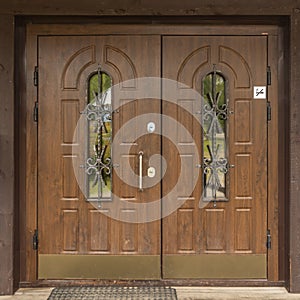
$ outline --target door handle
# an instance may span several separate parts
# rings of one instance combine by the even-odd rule
[[[139,191],[143,191],[143,151],[140,151],[139,154]]]

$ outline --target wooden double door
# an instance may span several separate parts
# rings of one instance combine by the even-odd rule
[[[264,89],[267,85],[267,36],[209,36],[105,35],[99,36],[41,36],[38,40],[38,66],[39,74],[38,97],[39,116],[38,127],[38,278],[43,279],[63,279],[96,278],[106,279],[213,278],[267,278],[267,98]],[[97,187],[96,198],[91,197],[93,187],[81,188],[79,181],[89,176],[86,168],[87,156],[94,152],[99,156],[99,133],[109,135],[107,144],[117,137],[117,142],[105,146],[110,155],[111,162],[107,168],[109,177],[106,191],[107,195],[101,198]],[[110,105],[106,106],[110,113],[100,129],[76,130],[79,120],[87,115],[86,108],[94,96],[101,102],[100,91],[110,98]],[[142,88],[143,96],[134,98],[134,91]],[[93,75],[99,87],[93,91],[92,85]],[[114,84],[118,86],[119,94],[112,92]],[[105,80],[110,82],[109,88],[104,86]],[[147,87],[151,92],[143,94]]]

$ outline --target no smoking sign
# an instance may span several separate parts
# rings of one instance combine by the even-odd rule
[[[265,99],[267,98],[266,91],[266,86],[254,86],[253,93],[253,98],[256,99]]]

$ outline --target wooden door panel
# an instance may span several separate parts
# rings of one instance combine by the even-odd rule
[[[39,266],[39,278],[63,279],[68,278],[143,279],[160,278],[160,263],[162,254],[164,278],[266,278],[266,249],[265,245],[267,208],[267,154],[266,99],[253,99],[253,86],[266,86],[267,36],[235,37],[167,36],[163,38],[162,49],[160,36],[73,36],[63,37],[39,37],[39,71],[38,190]],[[199,201],[204,190],[201,165],[202,147],[202,129],[197,120],[200,116],[201,99],[185,96],[186,87],[178,85],[177,103],[154,99],[132,100],[125,96],[113,100],[113,134],[120,133],[119,145],[113,151],[114,162],[123,179],[138,174],[139,151],[143,151],[143,169],[148,168],[150,156],[162,153],[168,164],[162,183],[162,195],[168,199],[170,190],[177,189],[172,201],[186,200],[180,208],[162,221],[162,233],[160,221],[145,223],[128,223],[112,219],[107,215],[110,209],[117,209],[121,219],[126,216],[135,221],[148,212],[125,207],[119,208],[103,202],[101,208],[88,203],[79,188],[73,170],[73,160],[84,160],[80,146],[84,133],[80,131],[73,135],[78,120],[87,103],[87,79],[99,66],[110,75],[114,84],[121,83],[121,89],[131,91],[138,88],[136,78],[141,77],[160,77],[162,68],[163,77],[179,81],[202,93],[202,79],[214,69],[223,74],[228,83],[227,90],[229,100],[228,115],[228,126],[229,164],[234,166],[228,170],[229,181],[228,185],[229,197],[227,202],[205,203]],[[138,192],[138,177],[133,187],[125,183],[113,171],[113,191],[123,202],[146,203],[160,199],[161,183]],[[160,127],[160,121],[147,118],[148,113],[160,113],[161,104],[165,115],[177,120],[177,127],[162,123],[162,137],[158,134],[147,135],[146,126],[152,120]],[[145,135],[137,138],[137,130],[145,127]],[[140,123],[135,118],[143,114],[147,116]],[[130,132],[122,125],[131,122]],[[164,99],[168,92],[162,89]],[[160,165],[155,170],[160,175]],[[181,182],[176,186],[180,174]],[[162,210],[167,209],[162,202]]]
[[[110,233],[112,224],[111,223],[111,219],[106,215],[104,213],[101,209],[89,209],[88,224],[88,231],[90,232],[89,237],[89,246],[90,252],[106,253],[110,253],[111,249],[111,237]],[[101,232],[101,235],[98,233]]]
[[[61,212],[61,222],[63,229],[63,242],[62,251],[66,253],[67,252],[73,252],[78,251],[79,247],[79,238],[78,234],[79,232],[79,213],[77,209],[62,209]]]
[[[225,209],[223,208],[211,208],[205,209],[204,222],[204,233],[205,231],[204,249],[205,253],[209,253],[209,252],[213,253],[222,252],[226,251],[226,239],[225,241],[226,236],[224,232],[221,228],[225,228],[227,222],[226,218]]]
[[[100,208],[87,202],[77,183],[73,168],[73,159],[84,162],[83,151],[86,132],[78,130],[77,136],[73,136],[78,121],[87,104],[88,77],[96,72],[99,66],[111,76],[113,84],[120,84],[123,91],[136,89],[136,78],[149,76],[160,77],[160,38],[155,36],[54,36],[54,37],[39,37],[39,88],[38,169],[38,223],[40,244],[39,249],[39,278],[105,278],[109,279],[122,278],[158,278],[160,274],[160,221],[132,224],[112,219],[107,214],[110,207],[105,204]],[[144,150],[145,167],[151,154],[160,152],[160,140],[156,135],[136,139],[135,132],[137,127],[131,126],[130,137],[124,130],[118,149],[113,149],[114,164],[119,165],[124,177],[128,176],[128,159],[135,173],[138,169],[138,151]],[[119,131],[126,122],[141,114],[161,112],[159,99],[150,99],[143,102],[136,100],[126,104],[130,99],[119,98],[113,102],[113,109],[119,109],[113,116],[113,136]],[[160,185],[146,189],[142,193],[125,183],[114,180],[113,192],[124,201],[145,202],[152,199],[160,199]],[[86,263],[99,265],[98,271],[83,271]],[[116,266],[109,271],[100,267],[107,263],[106,256],[110,256],[110,262]],[[131,214],[133,221],[136,217],[137,211],[123,209],[118,215]],[[136,262],[127,259],[130,255],[136,257]],[[144,57],[151,57],[151,61],[146,64]],[[132,268],[132,272],[128,272],[127,267]],[[77,260],[70,256],[76,254]],[[113,258],[119,261],[115,265]]]
[[[243,253],[247,252],[251,253],[253,247],[252,228],[252,221],[253,217],[252,216],[252,212],[250,208],[237,208],[235,211],[235,232],[239,233],[235,236],[235,251],[238,252],[243,252]]]
[[[234,110],[236,115],[235,119],[234,138],[235,144],[248,144],[252,143],[253,136],[252,135],[251,117],[252,113],[252,104],[250,100],[236,100],[234,106]]]
[[[201,174],[194,190],[184,205],[171,215],[163,220],[163,275],[168,278],[266,278],[266,256],[267,180],[267,144],[266,99],[253,99],[253,86],[266,86],[267,52],[267,36],[239,37],[171,36],[163,38],[163,77],[179,81],[203,94],[202,80],[206,75],[215,70],[224,76],[227,82],[228,114],[228,177],[229,200],[224,202],[204,203],[199,209],[199,202],[204,189]],[[185,149],[187,156],[197,150],[202,154],[202,129],[192,124],[194,118],[199,118],[198,110],[191,106],[189,111],[194,113],[188,120],[181,116],[181,106],[182,98],[177,98],[178,106],[163,102],[163,113],[171,116],[188,129],[194,141],[184,141],[178,132],[176,144]],[[193,162],[189,165],[169,152],[163,145],[163,156],[167,159],[174,182],[178,177],[179,164],[185,164],[190,173],[187,177],[193,182],[195,168],[203,162]],[[163,181],[163,195],[168,191],[170,181]],[[205,269],[208,264],[213,265],[215,270],[210,273]],[[234,264],[230,271],[224,267],[230,261]],[[191,99],[195,108],[202,99]],[[250,262],[254,267],[247,272],[248,266],[242,260]],[[238,262],[245,266],[246,271],[234,266]],[[179,266],[186,263],[187,267],[184,270]],[[204,172],[200,167],[197,172]],[[187,234],[183,242],[183,234]],[[178,198],[182,195],[178,192]],[[190,272],[186,271],[190,266]]]

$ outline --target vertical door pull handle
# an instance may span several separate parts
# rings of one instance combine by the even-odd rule
[[[141,150],[139,153],[139,191],[143,191],[143,153]]]

